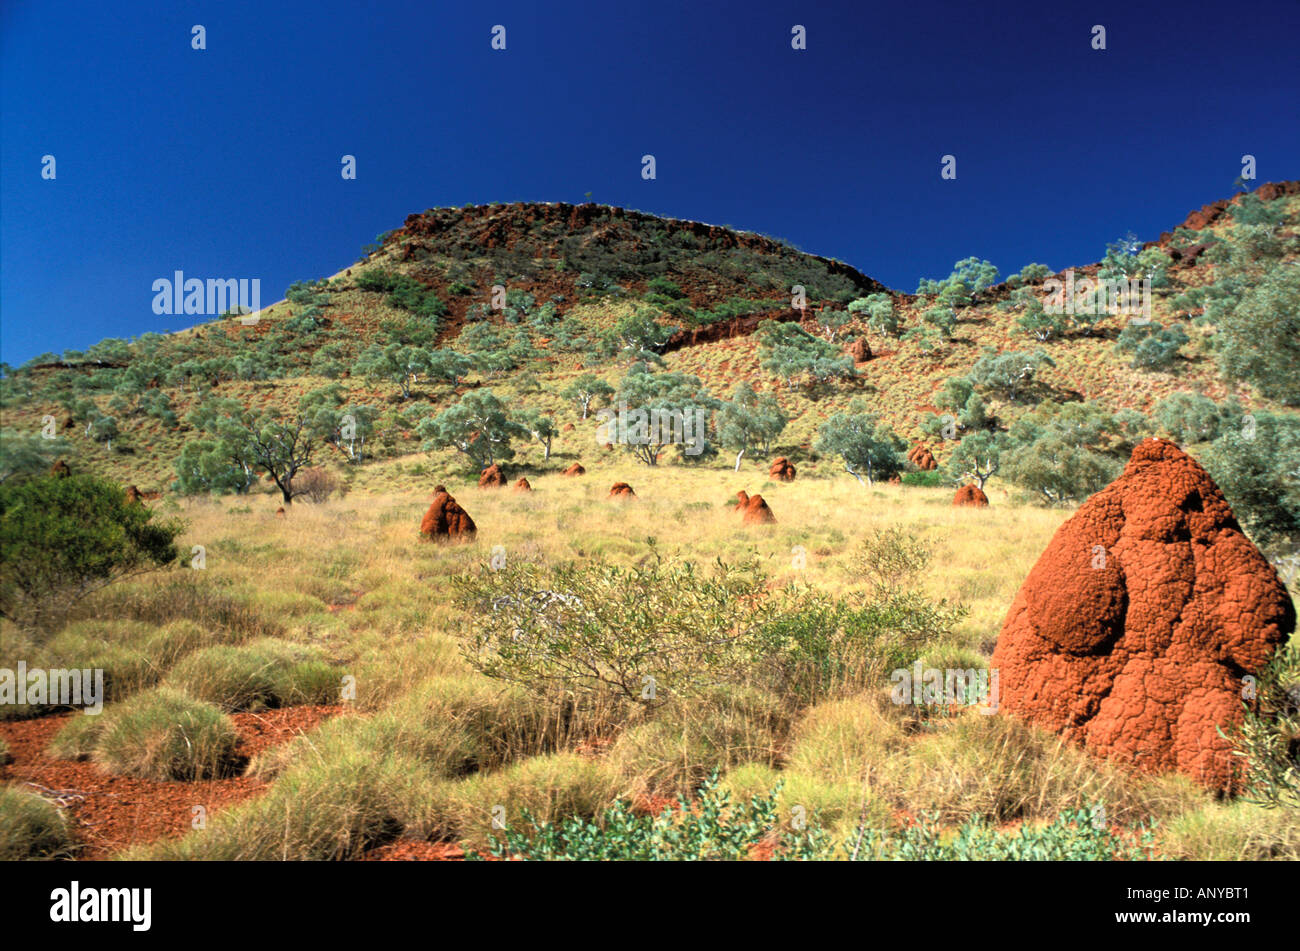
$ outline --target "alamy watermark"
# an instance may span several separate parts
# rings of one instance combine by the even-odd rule
[[[601,444],[617,444],[649,446],[675,444],[683,446],[683,453],[692,456],[699,455],[705,449],[708,418],[708,412],[705,408],[687,406],[677,409],[639,407],[630,409],[625,401],[620,401],[617,411],[612,408],[598,410],[596,416],[599,422],[596,431],[597,442]]]
[[[29,704],[65,706],[85,706],[84,714],[95,715],[102,712],[104,695],[103,686],[104,672],[102,668],[62,669],[28,668],[25,661],[19,661],[17,669],[0,668],[0,705],[11,704]]]
[[[1074,269],[1065,271],[1065,281],[1054,277],[1045,281],[1043,288],[1047,296],[1041,300],[1046,314],[1122,315],[1141,315],[1141,319],[1133,322],[1148,323],[1151,319],[1151,278],[1126,280],[1082,278],[1076,282]]]
[[[955,669],[924,668],[918,659],[911,669],[901,668],[893,671],[890,678],[894,685],[891,691],[891,700],[898,705],[910,704],[914,705],[937,704],[977,706],[982,714],[992,714],[998,710],[1000,693],[998,669],[975,668]]]
[[[151,284],[155,294],[152,304],[153,312],[158,315],[198,315],[218,317],[232,312],[255,313],[261,310],[260,279],[213,279],[185,278],[183,271],[176,270],[172,278],[159,278]]]

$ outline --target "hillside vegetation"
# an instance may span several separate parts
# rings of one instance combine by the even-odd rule
[[[379,238],[351,268],[295,285],[264,311],[6,366],[0,391],[0,503],[63,538],[79,537],[66,520],[20,509],[24,498],[59,498],[84,478],[96,504],[67,518],[97,526],[92,541],[40,566],[69,593],[51,607],[38,576],[0,575],[0,607],[22,586],[23,609],[0,616],[0,666],[103,667],[108,700],[103,718],[74,716],[55,733],[46,755],[138,783],[249,780],[247,799],[216,810],[208,826],[139,837],[124,857],[356,859],[398,842],[457,843],[472,851],[537,857],[1298,858],[1297,812],[1259,788],[1238,799],[1216,797],[1182,777],[1134,774],[1021,722],[954,702],[891,703],[890,672],[911,667],[986,669],[1007,609],[1034,562],[1075,506],[1115,478],[1136,442],[1159,433],[1184,446],[1214,475],[1249,535],[1292,582],[1300,520],[1300,183],[1283,183],[1204,208],[1154,243],[1121,237],[1072,280],[1151,281],[1150,314],[1057,312],[1043,301],[1067,271],[1027,262],[1004,279],[990,262],[971,257],[905,294],[850,267],[764,236],[595,205],[519,204],[429,210]],[[43,799],[6,782],[0,853],[37,856],[77,852],[77,832]],[[296,705],[321,706],[321,726],[241,760],[235,717]],[[695,440],[621,441],[609,415],[620,405],[705,415]],[[417,532],[436,485],[446,486],[479,526],[470,544],[432,544]],[[776,523],[743,526],[733,504],[738,491],[763,494]],[[26,740],[12,730],[58,705],[0,708],[0,741]],[[118,523],[151,542],[130,564],[114,563]],[[532,484],[528,493],[476,486],[490,464]],[[981,485],[989,508],[954,507],[955,486]],[[1241,743],[1250,756],[1286,739],[1273,728]],[[563,621],[575,603],[589,606],[578,638]],[[799,468],[793,482],[768,474],[778,455]],[[694,819],[663,818],[680,795]],[[143,511],[112,482],[145,492]],[[610,498],[613,482],[628,482],[635,497]],[[45,477],[57,460],[74,479]]]

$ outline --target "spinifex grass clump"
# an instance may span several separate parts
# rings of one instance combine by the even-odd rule
[[[152,780],[197,780],[225,776],[232,768],[238,735],[232,722],[215,706],[171,689],[161,688],[140,693],[94,717],[74,717],[52,740],[50,753],[66,758],[89,757],[110,772]]]
[[[810,825],[798,830],[781,829],[777,813],[778,788],[740,804],[733,804],[727,791],[719,785],[716,774],[702,784],[696,800],[679,797],[677,810],[670,807],[653,816],[636,816],[627,802],[620,799],[597,820],[570,818],[558,823],[536,821],[525,811],[526,831],[507,830],[503,839],[493,838],[488,852],[496,857],[535,860],[622,860],[657,861],[744,860],[761,844],[771,844],[775,859],[812,859],[829,857],[830,843],[827,833]]]
[[[1247,790],[1242,799],[1267,808],[1281,808],[1300,818],[1300,674],[1300,646],[1294,639],[1278,650],[1259,678],[1256,701],[1246,703],[1243,723],[1230,738],[1220,728],[1219,733],[1235,742],[1234,753],[1245,760]]]
[[[339,696],[340,675],[320,658],[317,651],[273,639],[264,639],[245,646],[215,646],[194,652],[181,659],[167,677],[166,685],[185,691],[195,698],[216,704],[228,712],[309,703],[325,703]]]
[[[74,844],[64,815],[56,806],[37,795],[9,786],[0,786],[0,861],[8,861],[67,857],[71,853]]]

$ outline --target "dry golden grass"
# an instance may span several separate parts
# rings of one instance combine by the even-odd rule
[[[923,585],[930,597],[963,603],[971,610],[948,642],[932,643],[924,656],[939,667],[986,664],[1008,604],[1067,511],[1016,506],[994,486],[988,510],[954,508],[950,490],[859,484],[848,476],[769,483],[763,462],[746,463],[741,472],[680,466],[646,467],[611,452],[584,459],[588,475],[529,474],[534,493],[478,489],[467,474],[427,474],[418,488],[359,492],[319,505],[297,504],[281,519],[273,495],[184,502],[185,546],[203,545],[207,568],[144,580],[101,595],[102,604],[135,612],[118,625],[167,625],[183,612],[228,620],[232,630],[186,644],[241,643],[267,634],[316,648],[356,683],[355,713],[257,759],[250,769],[274,781],[269,793],[179,844],[133,850],[129,855],[351,857],[365,843],[400,833],[485,843],[495,805],[517,818],[525,807],[541,818],[597,814],[617,796],[675,796],[717,769],[733,791],[749,795],[782,783],[781,809],[802,809],[842,837],[861,820],[885,824],[932,812],[951,825],[976,815],[1005,822],[1046,820],[1063,810],[1103,804],[1114,822],[1156,819],[1172,828],[1171,850],[1180,855],[1293,855],[1295,830],[1268,817],[1225,812],[1187,781],[1135,776],[1011,719],[974,713],[926,719],[919,711],[890,704],[885,690],[835,698],[801,710],[756,687],[722,688],[695,701],[631,717],[564,705],[485,678],[462,658],[448,577],[487,561],[496,545],[510,558],[551,564],[599,557],[627,564],[658,555],[701,562],[757,560],[775,585],[798,581],[838,596],[865,588],[854,567],[857,550],[877,530],[898,527],[917,536],[932,553]],[[443,482],[478,522],[478,538],[468,544],[433,544],[417,536],[434,482]],[[741,488],[769,499],[778,524],[744,528],[728,502]],[[348,844],[337,851],[322,826],[299,807],[307,801],[347,820]],[[1216,843],[1209,831],[1221,818],[1236,830],[1231,848]],[[625,502],[606,497],[613,481],[631,482],[638,498]],[[384,788],[357,771],[372,762]],[[112,633],[81,625],[78,637]]]

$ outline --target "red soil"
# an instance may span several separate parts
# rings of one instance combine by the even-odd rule
[[[0,780],[62,802],[79,845],[78,859],[101,860],[125,847],[162,838],[177,838],[192,830],[193,806],[203,806],[208,820],[225,807],[253,797],[267,785],[264,781],[244,776],[193,782],[148,780],[111,775],[92,762],[54,759],[45,752],[51,739],[70,718],[86,714],[74,712],[28,720],[0,723],[0,732],[10,748],[12,762],[0,768]],[[303,706],[231,715],[239,735],[236,753],[242,760],[307,732],[343,708],[335,706]]]

